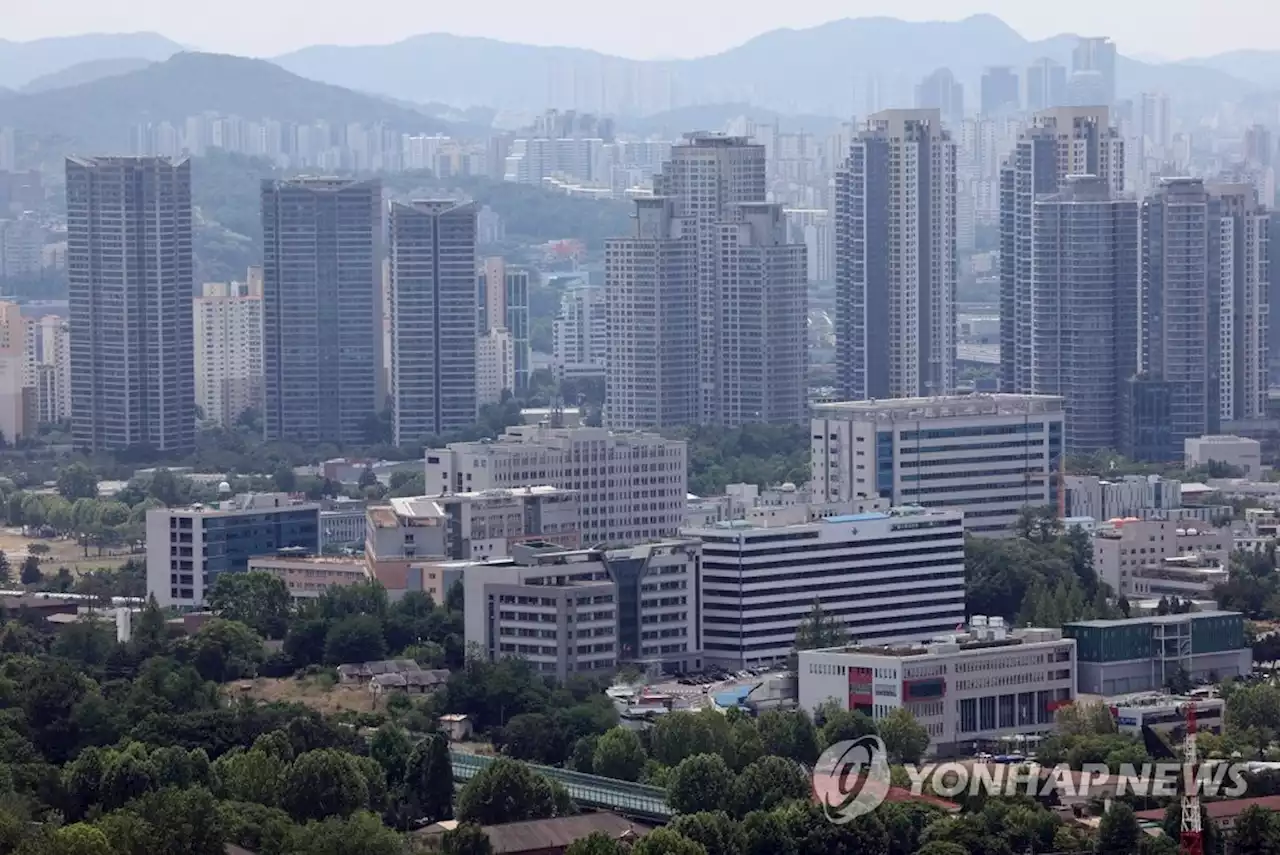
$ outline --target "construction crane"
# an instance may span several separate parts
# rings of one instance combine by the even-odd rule
[[[1192,700],[1185,705],[1186,719],[1186,734],[1183,745],[1183,792],[1181,802],[1180,848],[1181,855],[1203,855],[1203,834],[1200,804],[1198,796],[1196,734],[1197,730],[1196,705]]]

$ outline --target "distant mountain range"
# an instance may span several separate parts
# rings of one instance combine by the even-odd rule
[[[152,61],[164,60],[184,50],[183,46],[155,33],[134,33],[130,34],[96,34],[44,39],[27,42],[14,42],[0,39],[0,88],[19,89],[36,79],[80,64],[97,60],[130,58]]]
[[[416,102],[432,100],[463,106],[481,104],[504,110],[540,110],[550,106],[566,106],[567,97],[588,105],[608,89],[607,112],[644,116],[665,109],[668,105],[744,103],[785,113],[847,116],[864,108],[864,93],[874,78],[890,100],[908,107],[913,85],[936,68],[949,67],[965,85],[971,103],[977,102],[979,77],[986,66],[1010,65],[1021,69],[1045,55],[1069,67],[1074,35],[1030,42],[994,16],[980,15],[954,22],[911,23],[889,18],[846,19],[807,29],[771,31],[727,52],[693,60],[641,62],[574,48],[548,48],[445,35],[416,36],[391,45],[356,47],[316,46],[275,58],[277,64],[305,77]],[[1238,97],[1278,79],[1261,73],[1241,76],[1225,69],[1239,69],[1227,56],[1197,63],[1151,64],[1120,56],[1116,70],[1120,97],[1147,91],[1162,91],[1175,95],[1175,107],[1193,108]],[[1280,64],[1280,52],[1268,55]]]
[[[20,90],[23,94],[34,94],[88,83],[105,78],[140,70],[152,64],[152,60],[132,57],[91,60],[73,65],[39,77],[26,83]]]
[[[447,122],[382,99],[299,77],[267,61],[212,54],[180,53],[164,61],[149,64],[138,70],[111,75],[68,87],[0,99],[0,126],[16,127],[33,134],[62,139],[65,149],[98,153],[127,153],[130,131],[135,124],[167,120],[178,125],[189,116],[208,111],[257,119],[269,117],[281,121],[306,123],[322,119],[338,124],[383,122],[402,131],[445,132],[453,127]]]

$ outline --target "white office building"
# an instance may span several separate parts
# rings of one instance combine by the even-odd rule
[[[805,507],[796,507],[793,515],[780,512],[753,520],[725,522],[704,528],[686,528],[682,534],[703,541],[703,647],[708,661],[735,669],[786,660],[794,648],[797,627],[820,605],[825,613],[844,624],[851,639],[876,644],[920,642],[957,627],[964,619],[964,535],[961,513],[911,508],[833,516],[810,522]]]
[[[528,660],[536,670],[563,680],[572,673],[611,672],[622,662],[634,662],[656,672],[701,669],[697,602],[700,547],[695,540],[672,540],[613,551],[569,550],[550,544],[529,543],[513,546],[511,556],[482,562],[458,562],[452,569],[460,569],[464,593],[464,629],[468,646],[476,644],[490,660],[514,656]]]
[[[984,394],[967,396],[840,402],[815,405],[812,422],[812,487],[816,501],[858,501],[878,496],[894,504],[961,510],[969,533],[993,535],[1009,533],[1021,507],[1055,504],[1051,480],[1062,452],[1064,410],[1063,399],[1055,396]]]
[[[1000,618],[974,617],[969,631],[941,637],[926,645],[876,647],[867,644],[799,652],[798,674],[800,707],[811,712],[833,699],[841,708],[861,711],[879,721],[895,709],[906,708],[930,734],[930,753],[943,756],[966,755],[982,749],[1013,752],[1052,732],[1056,709],[1074,701],[1076,681],[1076,642],[1051,629],[1006,630]]]
[[[578,492],[579,520],[583,543],[621,545],[675,536],[683,523],[688,481],[686,442],[648,433],[615,433],[603,428],[561,428],[542,424],[511,427],[497,440],[455,443],[426,452],[425,481],[428,492],[451,493],[547,485]]]

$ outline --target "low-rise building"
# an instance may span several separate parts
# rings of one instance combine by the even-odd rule
[[[1077,641],[1078,679],[1077,688],[1080,693],[1110,696],[1161,690],[1183,671],[1193,683],[1215,682],[1229,678],[1246,676],[1252,671],[1252,651],[1245,639],[1243,617],[1239,612],[1207,611],[1116,620],[1076,621],[1063,626],[1064,635]]]
[[[1078,476],[1066,475],[1065,480],[1065,509],[1067,517],[1089,517],[1098,521],[1132,517],[1141,519],[1177,517],[1182,507],[1181,482],[1156,476],[1126,476],[1113,480],[1092,476]]]
[[[1120,732],[1140,738],[1144,727],[1162,734],[1172,734],[1178,742],[1185,734],[1189,704],[1194,704],[1198,731],[1220,732],[1223,724],[1226,703],[1220,698],[1194,698],[1158,692],[1147,692],[1105,699],[1105,703],[1110,707]]]
[[[843,624],[850,638],[866,645],[923,642],[964,622],[964,534],[962,514],[956,511],[903,508],[830,516],[814,521],[807,507],[771,509],[764,517],[684,530],[683,534],[703,542],[702,586],[703,644],[708,662],[737,669],[787,660],[795,646],[796,629],[819,603],[824,613]]]
[[[251,557],[275,555],[285,549],[303,549],[310,555],[321,552],[319,505],[298,500],[286,493],[265,494],[246,494],[208,505],[199,504],[181,508],[158,508],[147,511],[146,530],[147,580],[148,590],[162,607],[192,608],[201,606],[220,573],[246,572]]]
[[[1211,435],[1184,439],[1185,465],[1187,469],[1210,465],[1214,463],[1230,466],[1241,471],[1245,479],[1260,479],[1262,475],[1261,446],[1257,440],[1243,437],[1227,435]]]
[[[370,580],[366,564],[359,558],[348,559],[335,557],[302,555],[293,556],[281,555],[249,558],[248,571],[268,573],[284,581],[293,599],[308,599],[318,597],[331,587],[352,585]]]
[[[965,396],[841,402],[814,405],[812,423],[812,488],[817,501],[858,501],[878,497],[896,504],[962,510],[966,529],[973,534],[1002,535],[1011,533],[1020,510],[1029,505],[1054,505],[1053,484],[1063,450],[1064,402],[1062,397],[1006,394],[977,394]]]
[[[366,517],[367,501],[354,499],[343,498],[325,502],[320,514],[323,546],[327,548],[336,548],[353,546],[362,547],[366,539]]]
[[[551,544],[519,543],[512,548],[510,557],[460,564],[464,593],[464,622],[467,645],[477,644],[491,660],[510,656],[528,659],[537,670],[563,678],[572,673],[614,670],[625,661],[659,672],[690,671],[702,668],[698,611],[700,551],[697,541],[675,540],[610,551],[596,549],[570,550]]]
[[[1163,596],[1198,597],[1210,592],[1213,586],[1224,579],[1225,569],[1233,547],[1232,531],[1228,528],[1218,528],[1193,520],[1139,520],[1130,518],[1111,521],[1096,530],[1092,537],[1094,570],[1100,581],[1107,583],[1116,594],[1128,597],[1158,597]]]
[[[1076,681],[1076,642],[1053,629],[1021,629],[1008,632],[998,618],[975,617],[968,632],[945,636],[927,644],[888,646],[855,645],[821,650],[800,651],[798,671],[800,707],[810,712],[833,700],[843,709],[862,711],[878,721],[897,708],[907,708],[930,734],[930,752],[944,756],[973,753],[985,746],[999,746],[1017,738],[1027,739],[1051,732],[1057,708],[1074,701]]]

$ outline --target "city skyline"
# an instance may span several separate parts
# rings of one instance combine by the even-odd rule
[[[93,33],[158,32],[191,49],[268,57],[315,45],[386,45],[419,34],[442,33],[538,45],[582,48],[642,60],[687,59],[715,55],[773,30],[812,28],[847,18],[892,17],[911,22],[956,21],[977,14],[992,14],[1033,42],[1061,35],[1107,33],[1117,41],[1125,55],[1150,61],[1177,61],[1237,50],[1280,50],[1280,44],[1272,34],[1280,27],[1280,9],[1261,0],[1234,0],[1232,14],[1207,14],[1199,0],[1174,0],[1157,5],[1150,0],[1127,4],[1128,15],[1118,17],[1115,5],[1099,0],[1081,0],[1073,5],[1068,26],[1053,6],[1049,10],[1008,0],[956,3],[943,0],[864,0],[853,8],[836,0],[815,0],[783,7],[762,4],[730,17],[711,5],[701,7],[660,0],[650,5],[655,16],[679,15],[686,25],[668,30],[660,48],[619,28],[584,0],[558,0],[552,5],[560,14],[500,0],[495,8],[425,5],[393,0],[391,14],[355,17],[323,13],[328,1],[281,0],[264,7],[241,0],[227,0],[212,13],[154,0],[136,0],[123,9],[81,0],[62,0],[12,9],[6,16],[6,35],[15,42]],[[238,26],[245,16],[252,16],[255,27]],[[1249,27],[1234,26],[1245,17],[1255,24]]]

